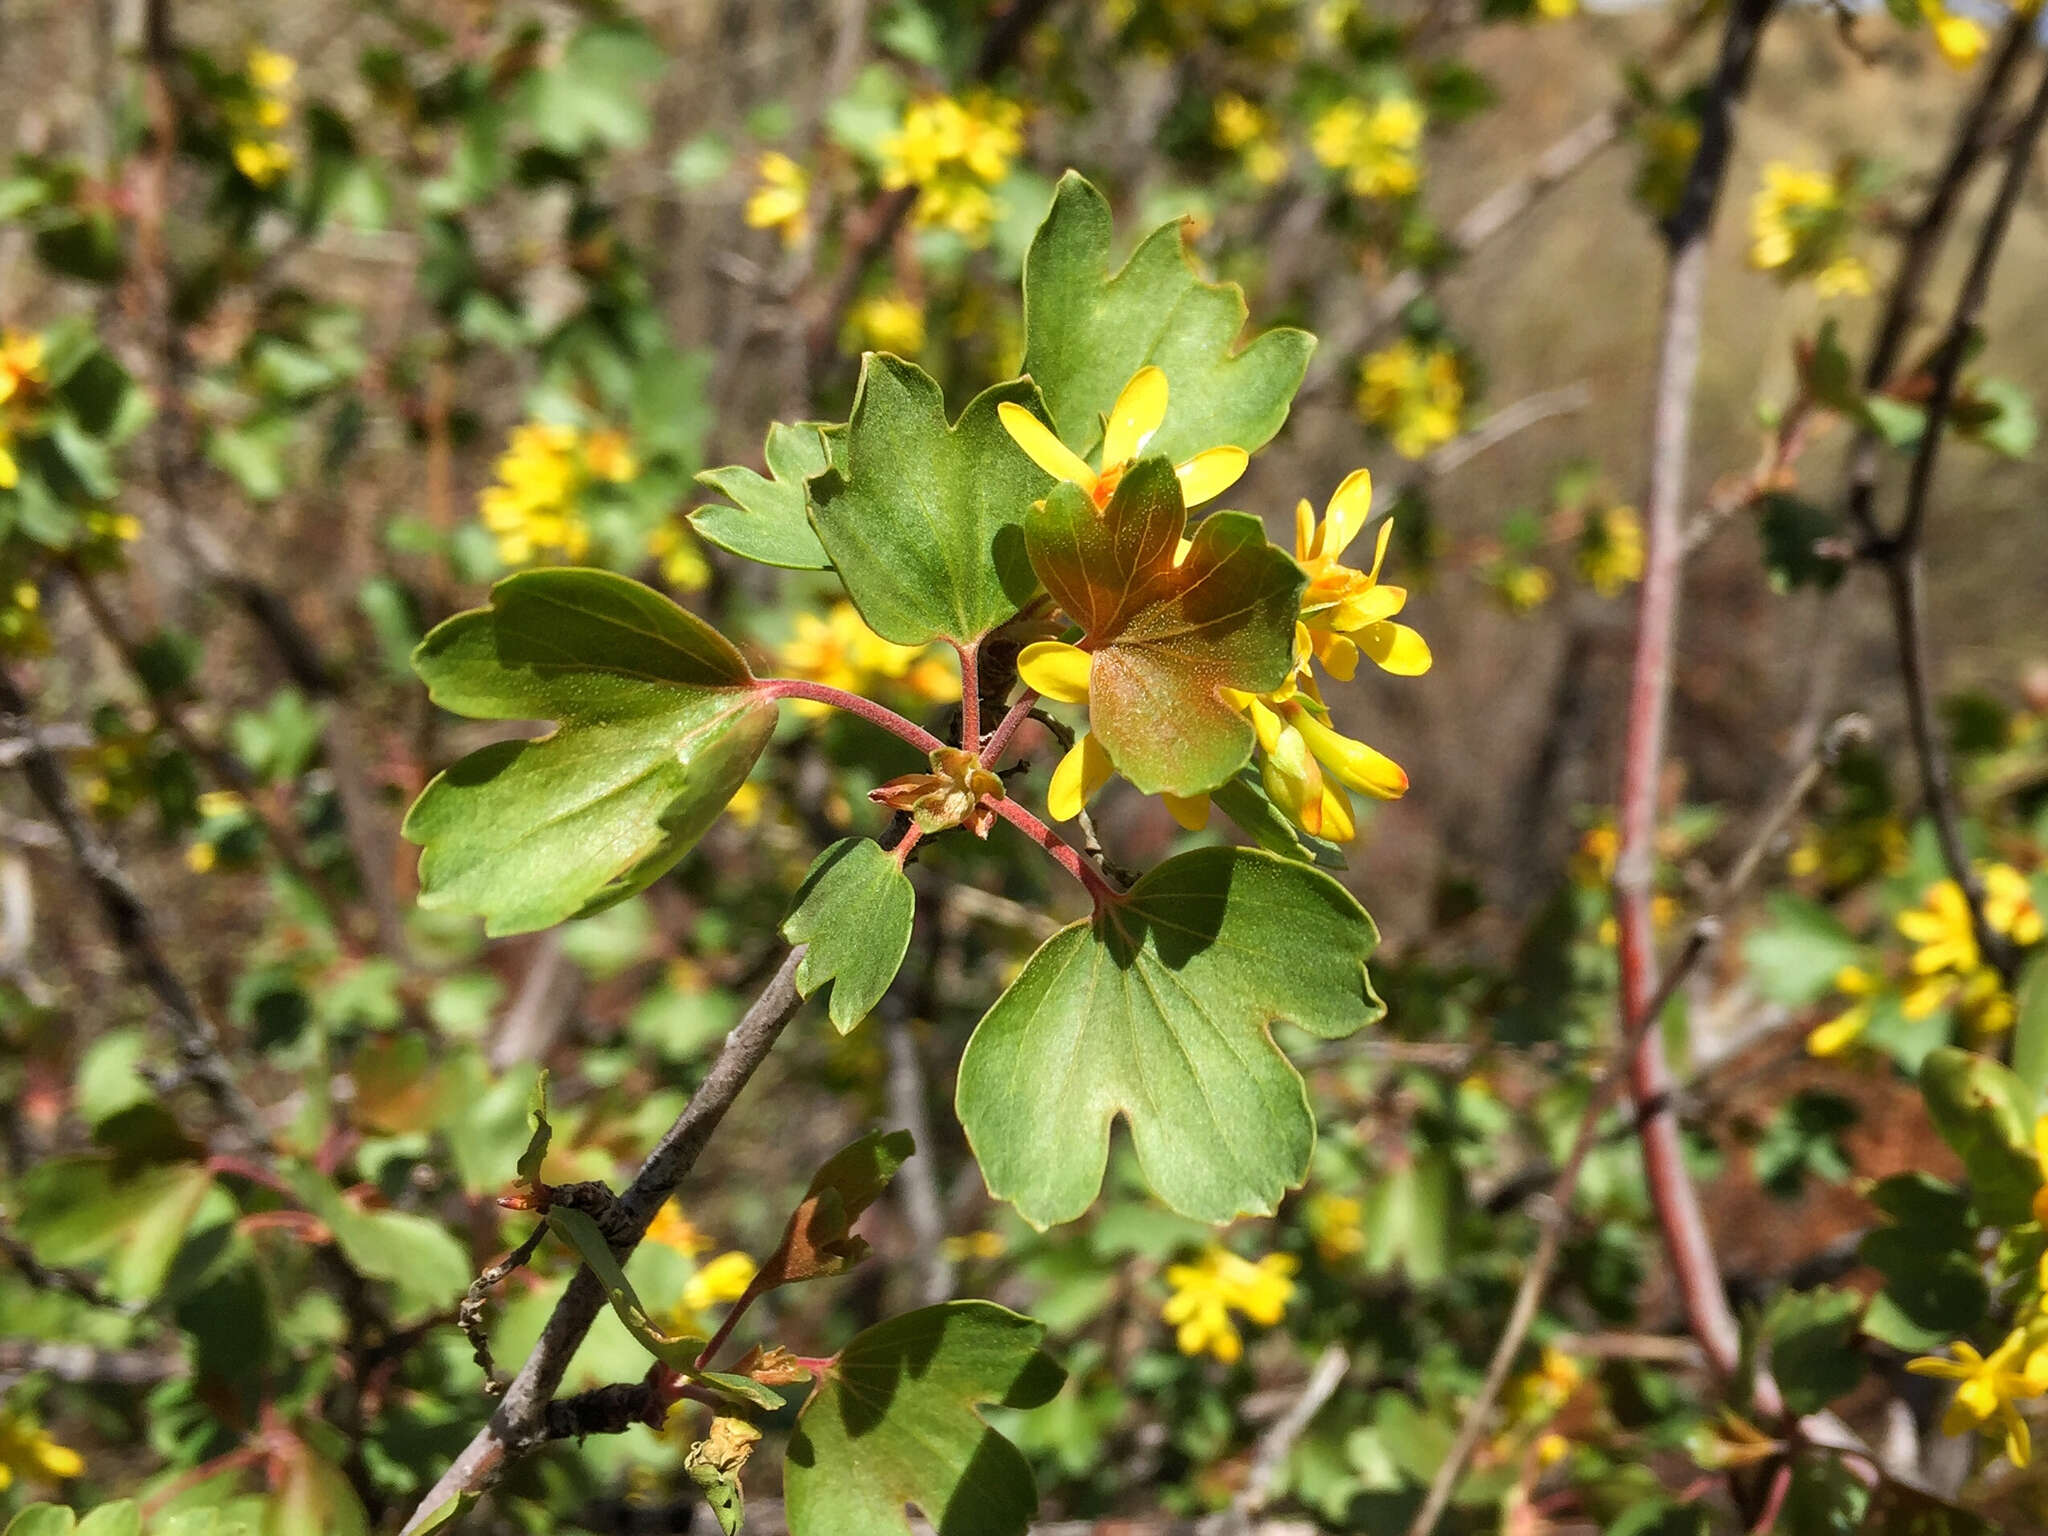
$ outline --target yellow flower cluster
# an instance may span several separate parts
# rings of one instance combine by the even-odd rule
[[[2037,1327],[2016,1329],[1987,1357],[1966,1341],[1956,1340],[1948,1346],[1952,1358],[1922,1357],[1907,1362],[1907,1369],[1916,1374],[1950,1380],[1957,1384],[1941,1425],[1944,1433],[1952,1436],[1987,1427],[2002,1433],[2005,1452],[2015,1467],[2025,1467],[2030,1459],[2030,1434],[2015,1402],[2048,1393],[2048,1344]]]
[[[1170,1266],[1165,1276],[1172,1293],[1162,1308],[1162,1319],[1176,1328],[1176,1345],[1182,1353],[1193,1357],[1206,1353],[1228,1365],[1242,1356],[1243,1343],[1232,1315],[1238,1313],[1259,1326],[1278,1324],[1294,1294],[1297,1259],[1287,1254],[1269,1254],[1255,1263],[1213,1244],[1195,1262]]]
[[[785,675],[806,679],[854,693],[867,694],[890,684],[928,702],[945,702],[958,696],[958,682],[952,671],[928,649],[899,645],[885,640],[867,627],[850,601],[836,601],[823,620],[808,612],[796,615],[794,636],[780,649],[780,666]],[[800,699],[793,704],[800,712],[820,716],[829,706]]]
[[[1581,533],[1576,561],[1580,575],[1602,598],[1611,598],[1642,578],[1645,558],[1645,541],[1640,519],[1634,508],[1623,505],[1608,508],[1588,517]]]
[[[915,358],[927,343],[924,307],[914,298],[898,289],[863,297],[849,309],[847,322],[849,350],[872,350],[893,353],[904,358]]]
[[[1403,457],[1416,460],[1456,435],[1461,421],[1465,396],[1462,372],[1454,352],[1440,345],[1423,346],[1408,338],[1364,358],[1356,405],[1364,420],[1384,434]]]
[[[1923,906],[1900,913],[1896,923],[1901,934],[1916,946],[1909,967],[1915,980],[1902,1001],[1908,1018],[1924,1019],[1945,1005],[1953,1005],[1975,1028],[1991,1034],[2011,1027],[2016,1009],[1996,969],[1984,960],[1977,941],[1966,896],[1954,880],[1942,880],[1926,889]],[[2033,904],[2027,879],[2010,865],[1997,863],[1982,870],[1985,920],[1991,929],[2022,948],[2036,943],[2043,937],[2043,918]]]
[[[41,1482],[59,1482],[79,1477],[84,1472],[84,1460],[77,1451],[59,1443],[41,1426],[23,1414],[0,1410],[0,1490],[8,1489],[19,1477]]]
[[[19,466],[10,448],[15,428],[43,382],[45,349],[43,338],[35,332],[0,331],[0,489],[11,489],[19,483]]]
[[[757,165],[758,182],[743,209],[744,220],[750,227],[777,229],[786,248],[799,244],[808,232],[809,177],[803,167],[786,154],[770,150],[761,156]]]
[[[1021,105],[983,90],[961,98],[939,95],[911,103],[898,130],[883,142],[883,186],[889,189],[918,188],[913,218],[921,226],[946,228],[973,245],[984,243],[998,210],[990,189],[1005,178],[1023,147]]]
[[[292,58],[258,46],[250,48],[244,61],[249,97],[229,109],[229,124],[233,134],[232,159],[240,173],[256,186],[268,187],[289,171],[294,162],[293,149],[278,136],[291,119],[291,90],[298,68]]]
[[[1873,285],[1870,267],[1845,247],[1856,217],[1846,179],[1780,162],[1767,163],[1751,208],[1751,264],[1761,270],[1774,271],[1787,280],[1811,276],[1821,297],[1869,295]]]
[[[1348,190],[1361,197],[1390,198],[1411,194],[1421,182],[1418,152],[1425,119],[1422,107],[1411,98],[1395,94],[1371,103],[1348,97],[1323,110],[1311,128],[1310,148],[1321,165],[1341,173]]]
[[[1286,175],[1288,159],[1286,150],[1270,114],[1246,97],[1233,92],[1224,92],[1215,101],[1213,136],[1218,145],[1237,154],[1246,174],[1259,185],[1273,185]]]
[[[1347,790],[1382,799],[1398,798],[1409,787],[1406,773],[1383,754],[1334,730],[1314,676],[1312,661],[1348,682],[1362,653],[1391,674],[1413,676],[1428,671],[1432,656],[1418,632],[1391,621],[1406,603],[1406,589],[1377,583],[1391,533],[1391,521],[1381,522],[1370,572],[1347,567],[1340,558],[1371,517],[1372,490],[1369,472],[1359,469],[1339,484],[1319,525],[1307,500],[1297,505],[1295,557],[1308,577],[1296,622],[1295,668],[1283,686],[1261,696],[1230,690],[1228,697],[1253,725],[1262,782],[1273,801],[1303,830],[1342,843],[1356,837],[1356,818]],[[1048,473],[1086,489],[1098,506],[1106,506],[1116,486],[1165,420],[1169,389],[1164,371],[1148,365],[1129,380],[1109,413],[1100,469],[1091,467],[1026,410],[1004,402],[998,413],[1013,440]],[[1089,699],[1093,657],[1078,645],[1044,640],[1025,647],[1018,672],[1027,685],[1057,703],[1084,704]],[[1116,772],[1107,751],[1087,732],[1065,755],[1048,786],[1048,809],[1056,821],[1073,819]],[[1240,477],[1250,458],[1244,449],[1227,445],[1203,451],[1175,467],[1187,507],[1218,496]],[[1178,823],[1192,831],[1207,825],[1210,798],[1168,795],[1161,798]],[[1185,559],[1190,544],[1185,538],[1175,559]]]
[[[562,423],[532,422],[513,428],[508,448],[496,464],[497,482],[484,491],[479,502],[482,522],[496,538],[500,557],[507,565],[522,566],[550,555],[577,561],[589,550],[589,533],[580,505],[584,490],[595,481],[622,483],[637,476],[638,465],[623,434],[613,430],[587,431]]]

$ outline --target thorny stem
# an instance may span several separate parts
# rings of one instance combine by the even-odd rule
[[[898,737],[926,754],[943,749],[946,744],[929,731],[883,705],[848,691],[802,679],[777,678],[762,680],[758,686],[761,692],[771,699],[796,698],[819,702],[846,711]]]
[[[1121,901],[1121,895],[1091,863],[1035,815],[1015,800],[1007,798],[987,800],[1001,817],[1022,831],[1050,855],[1087,889],[1097,909]]]

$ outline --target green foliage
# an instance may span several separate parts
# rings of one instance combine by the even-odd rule
[[[774,705],[759,694],[740,654],[706,625],[649,589],[608,572],[565,570],[522,573],[497,584],[490,607],[459,614],[423,640],[415,661],[437,704],[475,719],[553,719],[558,729],[537,741],[512,741],[476,752],[433,780],[406,818],[405,835],[421,845],[422,904],[479,913],[491,934],[527,931],[600,909],[642,889],[688,852],[747,776],[773,728]]]
[[[1027,1409],[1047,1403],[1060,1388],[1066,1373],[1041,1350],[1044,1326],[988,1302],[964,1301],[928,1307],[866,1330],[840,1352],[802,1413],[787,1453],[785,1481],[790,1529],[803,1536],[909,1536],[905,1505],[914,1505],[935,1527],[960,1536],[1022,1536],[1037,1506],[1036,1488],[1025,1459],[973,1411],[980,1403]]]
[[[1854,1389],[1862,1379],[1866,1363],[1853,1344],[1863,1304],[1857,1293],[1823,1287],[1804,1292],[1787,1291],[1775,1299],[1763,1322],[1769,1340],[1771,1370],[1785,1396],[1788,1411],[1802,1415],[1813,1413]]]
[[[1101,512],[1079,486],[1063,481],[1033,510],[1024,528],[1032,566],[1059,606],[1081,626],[1092,657],[1089,685],[1090,726],[1118,769],[1141,790],[1191,796],[1219,788],[1248,763],[1255,743],[1253,725],[1222,690],[1260,693],[1279,687],[1292,667],[1295,618],[1305,577],[1285,552],[1268,542],[1259,521],[1243,513],[1215,513],[1200,521],[1184,561],[1174,559],[1187,517],[1171,460],[1152,456],[1131,467]]]
[[[1024,511],[1052,482],[1013,442],[998,419],[997,405],[1008,401],[1041,412],[1037,392],[1027,380],[996,385],[976,396],[949,427],[941,387],[919,368],[887,354],[870,354],[864,360],[842,456],[809,482],[812,523],[862,617],[877,634],[900,644],[921,645],[939,637],[970,644],[1016,614],[1037,588],[1024,552]]]
[[[1364,965],[1378,939],[1371,921],[1343,888],[1318,871],[1256,851],[1209,848],[1176,856],[1146,875],[1126,896],[1048,940],[979,1025],[961,1060],[957,1108],[991,1191],[1039,1228],[1081,1216],[1100,1190],[1113,1118],[1125,1118],[1146,1182],[1169,1206],[1205,1221],[1269,1211],[1306,1173],[1316,1131],[1302,1081],[1271,1038],[1271,1025],[1285,1019],[1325,1039],[1341,1039],[1381,1016]]]
[[[809,945],[795,975],[799,993],[810,998],[821,988],[829,988],[829,1016],[841,1034],[852,1030],[875,1008],[897,974],[910,943],[915,913],[915,891],[894,856],[869,839],[844,839],[822,851],[812,865],[780,930],[789,943]]]
[[[2032,1132],[2040,1108],[2038,1100],[2010,1070],[1997,1060],[1946,1046],[1929,1053],[1920,1068],[1920,1083],[1934,1126],[1962,1160],[1970,1178],[1974,1204],[1987,1221],[2004,1225],[2026,1221],[2031,1217],[2033,1195],[2044,1178],[2033,1151]]]
[[[732,505],[708,504],[691,512],[691,522],[708,540],[733,553],[774,567],[826,570],[831,564],[808,519],[805,482],[824,472],[828,464],[828,429],[814,423],[776,423],[770,426],[763,454],[771,479],[739,465],[701,471],[697,480],[728,498]]]
[[[1058,436],[1085,456],[1100,444],[1103,421],[1130,377],[1150,363],[1162,367],[1171,385],[1166,418],[1147,446],[1177,462],[1208,448],[1228,445],[1254,451],[1278,433],[1305,372],[1314,339],[1298,329],[1271,329],[1240,350],[1236,347],[1248,314],[1237,286],[1203,281],[1187,256],[1180,224],[1168,224],[1150,233],[1120,270],[1110,273],[1112,221],[1107,199],[1085,179],[1070,171],[1062,180],[1025,261],[1025,373],[1038,385]]]

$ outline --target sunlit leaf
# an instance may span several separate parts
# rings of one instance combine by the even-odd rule
[[[704,538],[733,553],[767,565],[796,569],[827,569],[831,563],[808,518],[805,481],[825,470],[828,461],[827,429],[816,423],[776,423],[768,429],[764,455],[771,479],[741,465],[707,469],[696,480],[727,497],[732,505],[713,503],[694,509],[689,518]]]
[[[821,988],[829,988],[829,1017],[841,1034],[852,1030],[875,1008],[897,974],[911,939],[915,912],[915,890],[894,857],[870,838],[843,839],[824,850],[813,863],[780,930],[790,944],[808,944],[796,975],[797,989],[807,998]]]

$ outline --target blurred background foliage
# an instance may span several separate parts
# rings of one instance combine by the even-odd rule
[[[1367,463],[1396,522],[1390,566],[1436,659],[1426,680],[1360,675],[1333,713],[1408,769],[1406,798],[1364,809],[1343,877],[1380,920],[1387,1024],[1345,1044],[1296,1046],[1323,1129],[1311,1180],[1275,1217],[1214,1232],[1155,1206],[1121,1158],[1090,1217],[1040,1235],[988,1199],[950,1111],[952,1069],[973,1021],[1077,897],[998,840],[926,843],[910,962],[873,1019],[843,1039],[813,1010],[786,1039],[629,1268],[652,1313],[685,1333],[740,1295],[818,1162],[871,1124],[911,1127],[920,1154],[863,1226],[877,1256],[843,1281],[763,1303],[773,1334],[825,1354],[874,1320],[947,1296],[989,1296],[1045,1320],[1070,1382],[1046,1409],[991,1415],[1034,1463],[1047,1519],[1281,1515],[1314,1530],[1401,1530],[1448,1451],[1539,1231],[1540,1201],[1614,1042],[1614,790],[1645,478],[1662,218],[1693,152],[1716,9],[1296,0],[555,4],[481,0],[8,0],[0,38],[0,638],[9,684],[0,865],[0,1511],[134,1497],[149,1532],[393,1530],[490,1410],[454,1304],[533,1219],[505,1208],[539,1070],[555,1085],[548,1180],[619,1179],[671,1120],[781,949],[775,929],[817,848],[885,823],[865,791],[914,763],[860,721],[792,711],[732,811],[676,873],[631,902],[555,932],[487,944],[475,923],[419,911],[398,816],[431,772],[493,733],[428,707],[406,659],[419,636],[512,568],[595,563],[657,583],[779,671],[866,693],[933,724],[956,706],[954,661],[869,634],[828,574],[741,562],[719,502],[817,467],[767,425],[843,418],[862,349],[916,358],[958,403],[1019,364],[1021,256],[1062,168],[1077,165],[1113,196],[1122,232],[1182,216],[1199,259],[1245,286],[1259,324],[1300,323],[1324,338],[1286,431],[1230,496],[1286,541],[1289,509]],[[1858,423],[1903,448],[1925,429],[1924,395],[1851,386],[1903,230],[2004,18],[1925,7],[1790,10],[1768,32],[1714,240],[1695,446],[1699,504],[1656,875],[1658,917],[1678,943],[1787,776],[1863,710],[1674,1010],[1679,1110],[1728,1287],[1800,1412],[1832,1405],[1903,1475],[1874,1499],[1828,1456],[1800,1458],[1775,1529],[1961,1531],[2044,1518],[2043,1482],[2007,1444],[2007,1410],[2039,1396],[2019,1353],[1960,1417],[1908,1358],[2029,1335],[2041,1238],[2025,1161],[2048,1059],[2048,640],[2035,435],[2048,203],[2032,178],[1962,391],[1926,560],[1945,740],[2007,976],[1984,953],[1918,800],[1879,581],[1842,520],[1841,449]],[[1587,1163],[1549,1300],[1451,1509],[1447,1529],[1738,1530],[1751,1407],[1698,1368],[1622,1114]],[[474,1524],[531,1531],[693,1529],[685,1434],[636,1427],[522,1463]],[[134,887],[159,947],[262,1111],[255,1159],[111,941],[74,845]],[[486,1311],[498,1362],[525,1357],[572,1265],[549,1248]],[[1155,804],[1112,788],[1093,822],[1110,857],[1146,865],[1186,835]],[[1951,1044],[2012,1056],[2016,1087],[1993,1135],[1976,1079],[1928,1113]],[[634,1378],[646,1355],[610,1316],[577,1355],[570,1388]],[[47,748],[76,827],[24,787]],[[1310,1382],[1322,1400],[1261,1459]]]

